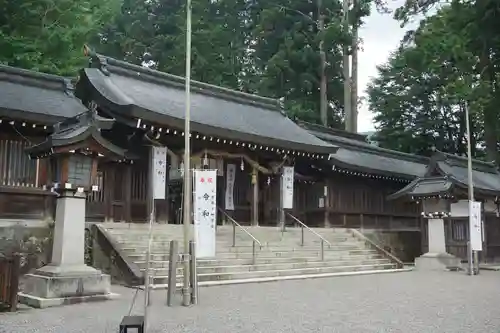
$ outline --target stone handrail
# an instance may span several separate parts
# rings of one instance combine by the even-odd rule
[[[381,254],[387,257],[393,261],[397,266],[397,268],[403,268],[404,266],[403,262],[399,259],[389,252],[385,250],[370,239],[358,230],[356,229],[349,229],[352,234],[352,235],[368,244],[377,251]]]
[[[115,262],[112,264],[116,264],[121,271],[122,274],[125,273],[125,276],[121,276],[126,279],[126,283],[131,286],[142,284],[144,280],[144,276],[142,275],[140,270],[138,266],[133,262],[129,260],[127,256],[120,247],[107,232],[105,228],[98,224],[93,224],[92,227],[94,230],[93,234],[102,250],[105,254],[111,257],[113,254],[113,252],[116,253]]]

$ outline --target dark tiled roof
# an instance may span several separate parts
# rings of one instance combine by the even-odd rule
[[[267,145],[290,149],[322,153],[330,153],[334,147],[304,130],[283,114],[277,100],[251,95],[194,81],[191,81],[191,128],[193,132]],[[83,99],[85,98],[80,91],[90,88],[97,103],[111,111],[132,118],[180,129],[184,128],[185,99],[184,78],[160,72],[101,56],[95,56],[100,61],[97,67],[84,69],[77,87],[77,95]]]
[[[467,158],[457,156],[441,152],[436,152],[431,158],[425,176],[417,179],[401,190],[389,196],[389,199],[394,199],[406,196],[413,197],[430,196],[448,193],[449,195],[456,188],[466,192],[468,187],[468,179]],[[484,196],[500,196],[500,173],[494,163],[483,162],[477,160],[473,160],[472,167],[472,176],[475,195]]]
[[[432,196],[445,194],[450,192],[453,186],[454,186],[452,181],[446,177],[430,177],[426,178],[418,178],[397,192],[387,197],[388,200],[392,200],[400,198],[405,196],[408,197],[415,197]]]
[[[0,117],[5,117],[16,120],[31,121],[46,124],[51,124],[76,115],[85,111],[86,109],[79,100],[74,97],[70,80],[62,77],[46,74],[0,65]]]
[[[101,133],[101,129],[111,129],[113,120],[103,118],[90,111],[88,111],[68,119],[61,123],[57,123],[54,127],[54,132],[46,138],[46,140],[27,149],[27,153],[33,158],[37,158],[52,153],[54,148],[74,147],[89,140],[96,142],[103,148],[114,155],[115,160],[125,157],[130,158],[128,152],[102,137]]]
[[[428,171],[428,175],[435,173],[448,176],[456,185],[463,188],[467,188],[468,184],[467,162],[467,158],[444,153],[437,151],[431,159],[431,163]],[[474,160],[472,166],[473,170],[472,174],[474,189],[477,192],[489,195],[500,195],[500,174],[495,164],[493,163],[485,162]]]
[[[343,168],[347,168],[369,173],[397,176],[412,179],[425,175],[427,166],[429,159],[425,157],[403,153],[377,147],[368,143],[364,135],[355,134],[328,128],[318,125],[301,122],[300,125],[309,130],[310,133],[336,146],[340,147],[335,154],[331,155],[330,162]]]

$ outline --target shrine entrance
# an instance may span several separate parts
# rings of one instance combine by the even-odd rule
[[[169,197],[168,206],[169,204],[168,210],[169,214],[168,217],[168,224],[180,224],[184,221],[182,221],[183,189],[183,184],[182,180],[174,180],[169,182],[168,187],[168,199]]]

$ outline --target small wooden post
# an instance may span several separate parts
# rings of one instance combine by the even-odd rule
[[[20,274],[20,254],[14,254],[11,263],[9,282],[10,286],[9,290],[10,292],[9,299],[10,311],[14,313],[17,309],[18,297],[19,282]]]

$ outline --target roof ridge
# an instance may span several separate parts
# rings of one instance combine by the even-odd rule
[[[469,157],[465,157],[440,151],[437,151],[437,152],[442,154],[447,158],[453,159],[457,160],[461,162],[466,162],[467,164],[468,158]],[[491,167],[496,167],[496,166],[495,162],[491,161],[491,162],[484,161],[477,159],[473,158],[472,161],[473,164],[476,164]]]
[[[29,70],[0,64],[0,81],[6,80],[27,85],[64,92],[68,94],[73,94],[74,88],[71,78]]]
[[[428,157],[422,155],[418,155],[406,153],[394,150],[387,149],[372,145],[367,142],[354,140],[350,142],[339,140],[330,140],[335,144],[343,148],[355,148],[362,151],[375,154],[379,153],[383,153],[387,156],[398,157],[402,158],[407,161],[420,163],[423,164],[428,164],[430,160]],[[322,140],[330,141],[326,139],[322,139]],[[334,134],[331,135],[335,136]]]
[[[304,125],[305,127],[312,128],[321,132],[329,134],[338,135],[344,138],[347,138],[363,142],[368,143],[366,140],[368,136],[361,134],[357,133],[353,133],[342,130],[321,125],[301,120],[296,121],[300,125]]]
[[[127,71],[132,71],[136,74],[144,74],[152,78],[160,84],[171,85],[179,87],[185,85],[185,78],[181,76],[176,75],[133,64],[120,60],[95,53],[90,54],[91,64],[98,68],[106,75],[111,75],[109,69],[114,67],[122,74],[132,76],[132,73],[127,73]],[[191,80],[191,87],[195,92],[216,97],[234,100],[238,102],[262,107],[274,111],[278,111],[285,115],[282,105],[279,100],[243,92],[194,80]]]
[[[448,153],[437,150],[436,149],[433,158],[438,162],[443,162],[451,166],[455,166],[463,168],[467,168],[467,164],[468,158],[461,156]],[[484,172],[492,174],[499,174],[500,172],[496,163],[494,162],[489,162],[483,161],[476,159],[472,159],[472,167],[474,171]]]
[[[362,149],[371,153],[375,153],[379,152],[390,156],[394,156],[401,157],[408,161],[421,163],[425,164],[429,163],[429,158],[425,156],[421,155],[411,154],[394,150],[392,150],[371,145],[367,142],[366,145],[359,144],[361,145],[357,145],[354,143],[345,143],[349,146],[356,146]]]

